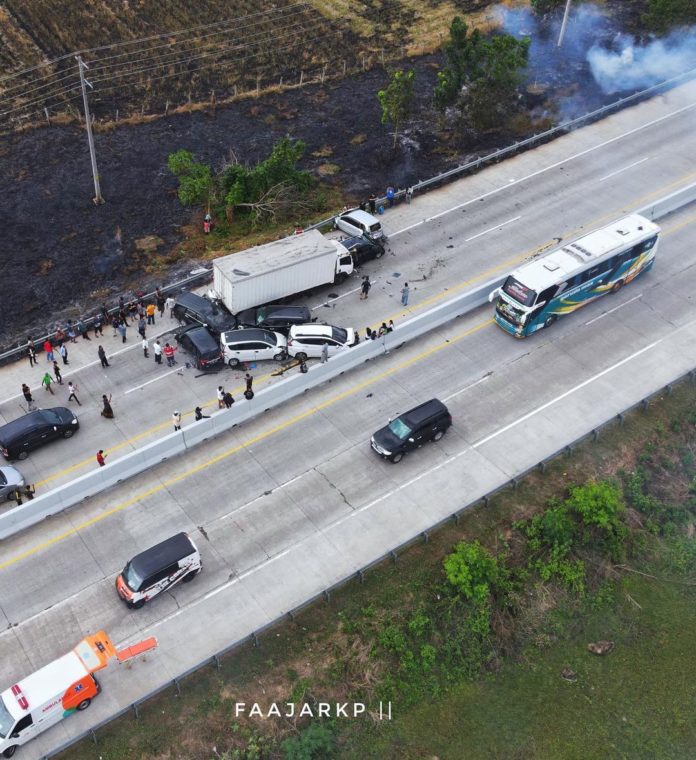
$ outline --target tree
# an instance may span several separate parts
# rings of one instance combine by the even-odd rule
[[[551,11],[553,11],[565,4],[566,0],[531,0],[531,6],[534,12],[538,15],[543,15]]]
[[[414,71],[404,72],[399,70],[394,72],[388,87],[377,92],[377,96],[382,108],[382,123],[392,122],[394,126],[394,139],[393,146],[395,149],[399,129],[408,119],[411,113],[413,102],[413,87]]]
[[[465,104],[465,110],[473,126],[480,131],[497,128],[513,108],[516,90],[522,79],[521,70],[526,67],[530,42],[529,38],[518,40],[510,35],[497,35],[491,38],[480,42],[477,52],[477,75],[471,81],[468,100]]]
[[[192,206],[208,200],[213,187],[213,180],[210,167],[195,161],[192,154],[185,150],[180,150],[169,156],[167,162],[169,170],[179,178],[178,198],[183,205]]]
[[[434,105],[441,111],[452,105],[457,105],[468,117],[474,127],[481,130],[496,127],[508,114],[514,101],[515,90],[521,80],[521,70],[526,66],[530,41],[526,38],[519,40],[508,34],[499,34],[486,39],[475,29],[469,34],[467,24],[459,17],[455,17],[450,27],[450,38],[444,47],[446,62],[444,70],[438,73],[438,82],[434,91]]]
[[[696,3],[692,0],[648,0],[646,13],[643,14],[643,22],[653,30],[660,32],[675,26],[687,26],[696,22]]]

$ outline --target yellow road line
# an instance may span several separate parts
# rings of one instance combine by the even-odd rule
[[[227,450],[196,466],[178,474],[79,524],[0,563],[0,570],[5,569],[56,544],[101,521],[128,508],[134,504],[214,465],[236,454],[244,449],[269,437],[353,395],[371,385],[415,364],[494,323],[494,319],[488,319],[471,327],[454,337],[443,341],[426,350],[358,383],[303,412]]]
[[[512,268],[517,264],[553,245],[553,240],[526,251],[502,262],[470,278],[453,285],[419,302],[415,306],[403,308],[399,313],[386,318],[385,322],[391,319],[395,321],[402,315],[404,308],[410,315],[423,310],[472,284],[490,277],[501,270]],[[646,204],[652,198],[659,197],[674,187],[681,186],[696,177],[696,170],[679,179],[643,195],[632,201],[632,205]],[[112,453],[128,447],[143,439],[167,428],[171,423],[167,421],[153,426],[107,449],[106,453]],[[41,486],[89,465],[94,465],[94,457],[89,457],[55,473],[36,483],[37,486]],[[565,238],[572,238],[581,234],[582,230],[601,226],[604,221],[614,219],[623,212],[615,210],[605,213],[579,228],[565,234]],[[274,373],[270,372],[256,379],[261,382],[272,377]],[[208,401],[201,408],[206,408],[216,401]],[[182,417],[190,416],[193,411],[183,413]],[[241,387],[233,389],[235,393],[241,393]]]

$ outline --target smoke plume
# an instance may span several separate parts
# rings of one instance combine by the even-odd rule
[[[641,90],[690,70],[696,68],[696,26],[686,29],[675,30],[663,39],[657,39],[642,45],[636,44],[633,38],[627,35],[617,35],[610,49],[594,44],[587,53],[587,59],[595,80],[605,93]]]

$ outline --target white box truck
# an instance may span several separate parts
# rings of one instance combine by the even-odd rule
[[[337,241],[327,239],[318,230],[312,230],[243,251],[218,258],[213,261],[214,288],[227,308],[234,314],[246,309],[269,303],[319,286],[333,283],[351,274],[355,267],[349,251]]]
[[[13,757],[18,747],[73,713],[87,708],[100,691],[100,687],[93,674],[106,666],[111,658],[116,657],[121,663],[158,645],[154,637],[118,651],[105,632],[100,631],[95,634],[86,637],[70,652],[16,683],[0,694],[0,752],[4,758]]]

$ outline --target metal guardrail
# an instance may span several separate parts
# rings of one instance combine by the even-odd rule
[[[181,673],[175,678],[155,688],[139,699],[43,756],[42,760],[49,760],[84,739],[91,739],[96,746],[98,742],[97,731],[130,712],[139,719],[139,706],[171,688],[177,694],[181,694],[181,681],[189,676],[210,665],[219,669],[221,658],[233,653],[248,644],[259,646],[261,636],[282,623],[294,620],[299,613],[319,601],[330,602],[332,593],[342,588],[352,581],[357,580],[362,583],[367,573],[387,561],[397,562],[400,554],[419,543],[427,543],[431,534],[454,522],[458,523],[461,516],[471,508],[481,504],[487,507],[492,497],[507,489],[516,487],[529,475],[536,472],[544,472],[548,464],[561,456],[570,456],[578,445],[588,440],[596,443],[602,430],[614,424],[623,424],[626,416],[636,410],[646,411],[649,407],[651,400],[664,394],[671,395],[676,385],[686,381],[694,382],[696,378],[695,368],[617,414],[601,425],[584,434],[503,484],[482,496],[455,509],[450,516],[439,521],[428,529],[392,548],[356,572],[342,579],[251,634],[240,639]]]
[[[588,113],[562,123],[542,132],[520,141],[424,180],[419,180],[410,186],[412,193],[422,191],[430,187],[439,185],[468,172],[475,171],[489,163],[497,161],[571,130],[579,126],[600,118],[628,104],[671,88],[696,77],[696,68],[664,81]],[[161,292],[168,295],[205,282],[212,276],[212,268],[194,274],[189,277],[161,288]],[[0,366],[10,361],[24,357],[27,343],[21,344],[0,353]],[[319,229],[332,224],[335,216],[331,217],[307,226],[306,229]],[[54,338],[56,332],[50,332],[34,340],[35,346],[38,352],[47,338]],[[405,198],[407,189],[400,189],[395,192],[395,199]],[[155,292],[144,294],[143,298],[150,300],[154,297]],[[93,319],[81,320],[87,326],[93,326]],[[382,204],[387,200],[383,195],[375,201]],[[111,308],[109,314],[115,313],[117,309]]]
[[[204,283],[212,278],[212,268],[200,267],[200,271],[198,270],[183,279],[160,288],[161,293],[165,296],[174,295],[191,287],[195,287]],[[0,366],[27,356],[27,343],[23,342],[0,353]],[[43,344],[48,338],[55,341],[56,331],[54,330],[31,340],[38,354],[43,350]],[[94,324],[94,316],[77,320],[82,323],[87,330],[92,329]],[[153,302],[157,292],[153,291],[138,297],[146,301]],[[118,307],[113,307],[107,310],[109,315],[115,315],[118,311]],[[100,309],[94,308],[89,311],[94,314]],[[125,300],[129,301],[138,300],[134,297]]]
[[[507,275],[502,275],[405,321],[380,339],[364,342],[322,364],[313,365],[306,374],[298,373],[258,392],[251,402],[239,400],[230,410],[222,410],[180,431],[171,433],[97,469],[85,474],[30,501],[0,514],[0,539],[8,538],[103,491],[219,434],[247,421],[394,349],[486,303],[490,292],[501,285]],[[696,182],[638,210],[654,220],[696,200]]]

